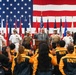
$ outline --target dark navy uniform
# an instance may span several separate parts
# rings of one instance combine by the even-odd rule
[[[61,58],[59,65],[59,69],[62,74],[63,75],[76,75],[76,55],[72,54],[67,54],[67,55]]]
[[[25,59],[26,60],[20,63],[17,63],[17,58],[15,58],[15,62],[14,73],[13,71],[14,75],[31,75],[31,64],[29,62],[29,58],[30,57],[26,56],[21,57]]]

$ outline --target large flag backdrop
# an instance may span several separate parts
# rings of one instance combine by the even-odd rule
[[[48,27],[47,26],[47,19],[49,19],[49,32],[52,33],[54,27],[55,17],[56,19],[56,25],[59,31],[60,25],[60,18],[62,18],[62,23],[63,31],[64,33],[64,28],[65,24],[64,26],[65,21],[65,17],[66,17],[68,30],[71,30],[72,21],[73,21],[74,29],[75,32],[76,24],[76,0],[0,0],[0,20],[3,19],[3,26],[6,27],[5,24],[6,26],[5,22],[6,24],[6,18],[8,18],[8,28],[11,24],[11,28],[13,28],[16,26],[13,26],[17,24],[18,29],[20,25],[20,18],[21,16],[21,21],[23,29],[22,31],[24,31],[26,27],[29,31],[30,27],[29,29],[29,16],[31,20],[31,27],[34,27],[31,29],[33,33],[35,30],[34,28],[36,28],[36,18],[38,22],[37,24],[40,29],[41,16],[42,14],[42,19],[44,24],[44,28]],[[15,22],[16,20],[17,18],[17,22]]]

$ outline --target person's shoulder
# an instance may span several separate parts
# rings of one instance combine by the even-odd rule
[[[56,35],[52,34],[51,37],[54,37]]]
[[[45,33],[43,34],[47,35],[49,34]]]
[[[61,37],[59,36],[61,35],[57,34],[58,37]]]
[[[67,37],[68,36],[64,36],[63,39],[66,39]]]
[[[14,34],[11,34],[10,37],[14,36]]]
[[[0,34],[0,38],[3,38],[2,34],[1,36]]]
[[[26,36],[25,34],[24,38],[28,37]]]
[[[19,36],[21,35],[17,34],[15,35]]]
[[[30,59],[30,56],[21,56],[24,58]]]
[[[42,34],[40,33],[40,32],[36,34],[38,35]]]
[[[0,33],[0,38],[2,36]]]
[[[53,55],[49,53],[49,57],[53,57]]]
[[[61,57],[62,60],[68,58],[69,57],[67,53],[65,56]]]
[[[0,58],[6,59],[9,58],[4,55],[5,54],[0,54]]]
[[[70,36],[68,37],[72,38],[74,37]]]
[[[68,57],[67,54],[65,56],[61,57],[62,60]]]

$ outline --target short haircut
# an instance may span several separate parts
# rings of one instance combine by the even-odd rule
[[[52,44],[52,48],[56,49],[54,48],[56,48],[56,43],[54,41]]]
[[[31,48],[31,45],[28,43],[24,42],[23,41],[22,46],[24,46],[24,48],[29,49]]]
[[[59,47],[64,47],[65,45],[65,41],[64,40],[60,40],[59,45],[61,46]]]
[[[69,53],[73,53],[74,49],[74,46],[72,45],[68,45],[67,50]]]
[[[13,43],[12,42],[9,46],[11,50],[15,49],[15,44]]]

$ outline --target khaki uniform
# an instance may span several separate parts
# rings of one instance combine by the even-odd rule
[[[56,42],[60,41],[60,36],[58,34],[55,34],[51,35],[51,40],[52,42]]]
[[[23,42],[27,42],[25,43],[30,44],[30,42],[32,39],[32,37],[30,36],[24,36]]]

